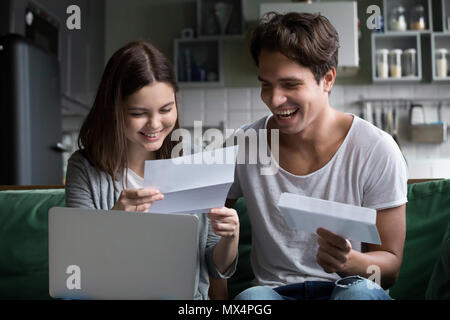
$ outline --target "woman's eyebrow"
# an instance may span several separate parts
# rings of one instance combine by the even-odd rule
[[[128,110],[131,111],[147,111],[149,110],[145,108],[135,107],[128,107]]]
[[[161,107],[159,108],[162,108],[170,106],[174,104],[174,101],[172,101],[167,103]]]
[[[264,79],[259,76],[257,77],[260,82],[268,82],[268,81]]]
[[[129,106],[128,109],[130,111],[149,111],[149,109],[141,107]],[[174,104],[174,101],[170,102],[169,102],[158,108],[161,108],[159,109],[166,107],[167,107]]]

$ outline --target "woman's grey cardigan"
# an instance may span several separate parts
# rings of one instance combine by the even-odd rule
[[[122,190],[121,178],[120,174],[116,182],[117,192],[115,191],[112,177],[108,174],[95,168],[87,159],[84,155],[82,151],[77,151],[69,158],[66,177],[66,207],[88,208],[100,210],[110,210],[114,206],[118,199]],[[195,292],[194,299],[209,299],[208,295],[209,283],[209,276],[219,279],[225,279],[230,277],[235,272],[237,261],[237,257],[232,265],[228,270],[226,274],[221,274],[217,269],[213,261],[213,250],[220,237],[214,234],[210,226],[209,220],[205,214],[197,214],[199,221],[199,243],[197,265],[195,281]]]

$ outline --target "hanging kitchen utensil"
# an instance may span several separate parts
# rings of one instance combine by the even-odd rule
[[[392,135],[392,107],[389,107],[388,112],[387,110],[386,127],[386,132]]]
[[[392,135],[394,140],[400,148],[400,145],[398,139],[398,112],[397,108],[394,108],[392,112],[393,128],[392,128],[393,130]]]
[[[423,106],[420,104],[411,104],[410,111],[410,123],[411,125],[415,125],[424,124],[425,122],[425,114]]]
[[[377,127],[378,127],[377,114],[377,110],[379,106],[376,105],[374,109],[373,107],[372,118],[373,116],[373,125]]]
[[[381,110],[381,128],[384,132],[386,130],[386,126],[385,109],[385,103],[383,103]]]

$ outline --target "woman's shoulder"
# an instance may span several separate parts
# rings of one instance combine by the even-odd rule
[[[85,150],[81,149],[74,152],[68,160],[67,175],[74,173],[80,174],[82,172],[83,175],[87,176],[91,179],[96,181],[100,179],[105,181],[112,182],[112,177],[106,172],[102,170],[97,167],[90,161],[88,156]],[[116,179],[117,181],[121,177],[120,172]]]
[[[75,161],[80,162],[87,161],[87,158],[84,153],[84,150],[80,149],[71,154],[69,161]]]
[[[75,151],[70,157],[68,161],[69,164],[75,164],[93,168],[94,167],[92,163],[89,160],[85,150],[81,149]]]
[[[97,171],[94,166],[89,160],[84,150],[80,149],[80,150],[75,151],[70,157],[68,161],[68,171],[73,168],[87,172],[90,174]]]

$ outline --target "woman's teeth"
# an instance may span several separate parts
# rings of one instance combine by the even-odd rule
[[[159,136],[159,131],[158,133],[153,133],[151,134],[141,133],[145,136],[151,138],[155,138]]]

